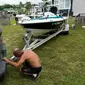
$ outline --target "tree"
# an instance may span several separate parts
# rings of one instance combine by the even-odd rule
[[[25,7],[28,11],[31,7],[31,2],[26,2],[25,5]]]
[[[21,14],[25,13],[24,9],[24,5],[21,1],[17,7],[18,13]]]
[[[0,6],[0,10],[3,10],[5,8],[2,6]]]
[[[25,12],[26,12],[27,15],[31,7],[31,2],[26,2],[24,6],[26,8]]]
[[[21,1],[19,4],[20,7],[24,7],[24,5]]]
[[[2,6],[5,8],[13,8],[13,6],[9,4],[6,4]]]

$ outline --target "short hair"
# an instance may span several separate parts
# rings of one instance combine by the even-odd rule
[[[21,57],[23,53],[19,48],[15,48],[13,51],[13,55],[16,57]]]

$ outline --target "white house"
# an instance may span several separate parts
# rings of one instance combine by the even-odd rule
[[[48,0],[49,3],[50,3],[50,5],[53,5],[57,7],[60,13],[66,12],[67,14],[68,10],[70,10],[70,12],[72,12],[72,0]],[[43,6],[44,2],[42,2],[38,4],[39,5],[38,11],[42,11],[42,6]],[[49,11],[49,8],[48,8]],[[33,8],[32,8],[33,9]],[[37,8],[36,9],[37,9]],[[32,11],[32,10],[31,11]],[[33,10],[34,11],[34,10]]]
[[[73,12],[73,16],[75,16],[79,14],[80,13],[85,13],[85,0],[73,0],[73,4],[72,8]]]
[[[71,0],[52,0],[52,3],[57,6],[59,10],[70,9],[71,4]]]
[[[72,0],[51,0],[52,2],[53,5],[54,3],[55,7],[56,5],[60,13],[68,13],[69,10],[70,14],[72,13]]]

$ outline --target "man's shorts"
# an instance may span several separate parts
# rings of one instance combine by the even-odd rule
[[[24,67],[24,65],[21,69],[21,70],[23,73],[34,74],[39,74],[42,69],[42,67]]]

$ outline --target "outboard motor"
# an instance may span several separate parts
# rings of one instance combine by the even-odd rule
[[[55,14],[56,16],[57,13],[57,9],[58,11],[57,7],[53,6],[52,6],[49,11]]]

